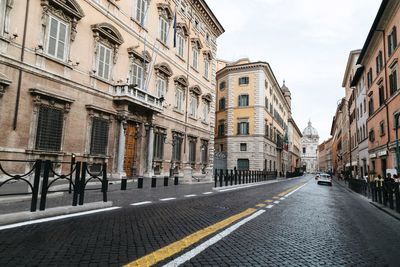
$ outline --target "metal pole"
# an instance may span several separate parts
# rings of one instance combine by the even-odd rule
[[[399,123],[399,119],[400,113],[399,113],[395,115],[395,122],[396,140],[396,158],[397,172],[399,175],[400,171],[400,157],[399,140],[398,133]]]

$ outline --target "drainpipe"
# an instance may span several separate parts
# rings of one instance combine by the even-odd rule
[[[15,106],[13,124],[13,130],[16,130],[19,110],[20,95],[22,79],[22,67],[20,67],[19,70],[18,82],[17,87],[17,92]],[[21,64],[22,64],[24,60],[24,56],[26,41],[26,35],[28,19],[29,10],[29,6],[30,0],[27,0],[26,5],[25,17],[23,35],[23,40],[22,44],[20,60]]]

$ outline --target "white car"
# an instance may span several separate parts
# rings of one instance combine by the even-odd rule
[[[322,173],[317,176],[319,177],[316,177],[317,183],[318,184],[327,184],[331,186],[332,186],[332,180],[330,175],[328,174]]]

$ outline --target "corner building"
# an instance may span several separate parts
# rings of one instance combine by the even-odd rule
[[[110,175],[118,178],[125,177],[177,174],[185,178],[185,182],[211,179],[213,150],[216,55],[217,48],[216,39],[225,31],[204,0],[174,1],[136,0],[126,1],[104,0],[17,0],[0,0],[0,158],[30,160],[39,158],[63,161],[68,161],[73,153],[81,160],[88,161],[94,169],[99,163],[108,162]],[[174,27],[176,13],[176,37]]]
[[[219,61],[218,65],[222,68],[217,71],[217,103],[215,141],[215,147],[219,154],[226,154],[226,168],[231,169],[237,167],[238,169],[265,170],[277,171],[283,174],[290,169],[288,161],[288,152],[284,142],[287,138],[288,122],[290,115],[290,93],[289,89],[282,90],[277,81],[268,63],[264,62],[251,62],[247,59],[242,59],[232,63]]]

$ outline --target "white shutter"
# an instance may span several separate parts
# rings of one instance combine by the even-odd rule
[[[57,37],[58,29],[58,21],[55,19],[51,17],[50,20],[49,30],[48,43],[48,48],[47,53],[52,56],[56,56]]]
[[[57,58],[64,60],[65,56],[66,39],[67,27],[66,25],[60,22],[59,23],[58,41],[57,52]]]
[[[110,69],[111,57],[111,53],[110,49],[105,48],[105,53],[104,70],[104,76],[102,76],[106,79],[109,79]]]
[[[104,68],[105,52],[105,47],[101,45],[99,47],[98,64],[98,75],[99,77],[103,77],[104,75]]]

